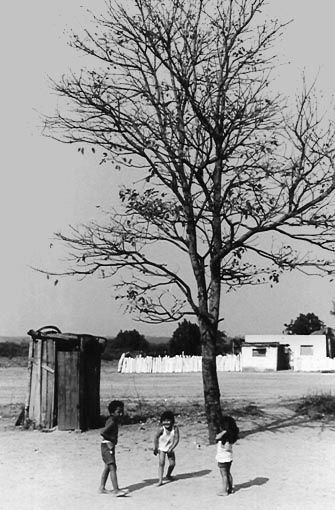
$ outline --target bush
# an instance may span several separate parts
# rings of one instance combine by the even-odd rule
[[[5,341],[7,342],[0,342],[0,357],[14,358],[15,357],[27,357],[28,355],[29,348],[29,344],[26,342],[17,343],[13,342]]]
[[[235,409],[234,410],[234,414],[239,417],[260,417],[264,416],[264,412],[260,407],[253,403],[250,403],[246,405]]]
[[[330,392],[324,392],[324,393],[308,395],[303,397],[298,404],[295,409],[296,413],[302,415],[306,415],[314,419],[319,419],[326,416],[335,416],[335,395]]]

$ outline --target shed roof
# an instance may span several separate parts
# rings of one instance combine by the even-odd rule
[[[79,342],[83,339],[91,341],[95,341],[103,344],[106,342],[106,338],[89,334],[62,333],[58,328],[51,326],[52,327],[47,326],[36,330],[29,330],[27,334],[34,340],[43,339],[47,340],[52,340],[56,341],[58,340],[72,342]]]

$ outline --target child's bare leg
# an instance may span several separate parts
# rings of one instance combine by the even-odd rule
[[[228,492],[231,493],[233,492],[233,478],[230,472],[230,468],[229,467],[228,480]]]
[[[226,467],[219,467],[222,480],[222,491],[218,494],[223,496],[228,495],[228,488],[229,484],[228,477],[228,472]]]
[[[173,469],[174,471],[175,463],[175,456],[174,452],[172,452],[168,455],[169,465],[167,472],[166,478],[170,480],[172,479],[172,476],[171,476]]]
[[[158,481],[157,486],[161,486],[163,483],[163,478],[165,462],[165,457],[166,453],[162,451],[159,451],[159,457],[158,476]]]
[[[109,469],[110,477],[113,488],[113,494],[116,496],[123,496],[127,494],[128,493],[128,489],[120,489],[118,484],[117,473],[117,468],[116,464],[109,464]]]
[[[105,464],[105,466],[101,476],[101,480],[99,490],[99,492],[103,493],[107,491],[106,490],[105,488],[109,473],[109,469],[108,465]]]
[[[109,469],[110,477],[114,492],[120,491],[119,490],[117,475],[117,471],[116,464],[109,464]]]

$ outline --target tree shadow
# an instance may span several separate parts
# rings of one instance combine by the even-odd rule
[[[311,420],[311,418],[307,416],[302,417],[295,415],[290,417],[284,418],[279,418],[273,419],[265,423],[261,424],[256,424],[256,426],[246,430],[241,430],[239,435],[240,439],[242,439],[251,435],[264,432],[276,432],[282,429],[293,427],[300,427],[304,426],[310,427],[315,426],[315,421]]]
[[[186,479],[190,478],[194,478],[204,476],[210,473],[212,471],[208,469],[187,473],[184,473],[176,475],[173,480],[174,482],[177,481]],[[141,482],[134,484],[128,486],[129,493],[137,491],[149,486],[157,484],[158,479],[156,478],[152,478],[154,479],[145,479]],[[168,483],[172,483],[170,482],[165,482]]]
[[[249,487],[255,486],[259,486],[263,485],[269,481],[269,478],[265,477],[257,477],[252,480],[239,484],[235,484],[234,487],[234,493],[242,489],[251,488]]]

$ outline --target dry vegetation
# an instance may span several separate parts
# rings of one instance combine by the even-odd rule
[[[279,420],[295,420],[301,417],[305,419],[322,419],[335,416],[335,397],[332,392],[335,381],[335,374],[311,373],[277,372],[258,373],[254,372],[239,373],[223,372],[218,374],[222,398],[222,408],[235,416],[243,427],[243,423],[251,420],[255,428],[269,426]],[[200,373],[161,374],[118,374],[116,362],[103,362],[101,372],[101,412],[105,415],[108,402],[115,397],[125,400],[127,412],[126,423],[155,423],[163,409],[170,408],[176,413],[179,423],[203,425],[203,434],[206,435],[206,421],[203,407],[202,380]],[[0,424],[2,428],[14,425],[24,402],[27,389],[27,379],[26,362],[21,358],[19,367],[13,360],[2,360],[0,366]]]

